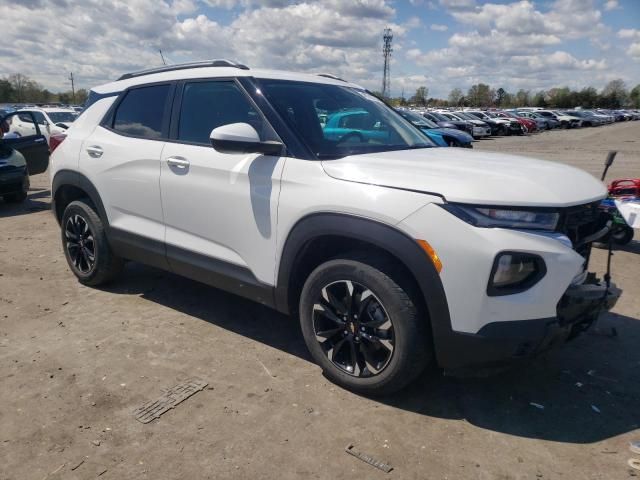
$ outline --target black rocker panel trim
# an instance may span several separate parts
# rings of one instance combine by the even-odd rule
[[[259,281],[248,268],[240,266],[218,259],[210,257],[174,246],[168,244],[166,248],[168,261],[171,271],[186,277],[249,299],[267,306],[274,308],[273,286],[265,284]]]
[[[166,250],[164,242],[148,238],[116,228],[108,227],[107,232],[109,243],[114,253],[128,260],[131,260],[166,270],[171,270],[166,255]]]
[[[115,253],[124,258],[166,270],[191,279],[249,299],[273,308],[273,287],[262,283],[255,277],[249,269],[175,246],[170,245],[115,228],[109,228],[108,233],[109,241]]]

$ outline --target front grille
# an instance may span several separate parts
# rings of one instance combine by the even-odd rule
[[[591,244],[580,245],[582,240],[603,228],[607,220],[606,216],[599,207],[600,202],[594,202],[588,204],[565,208],[561,211],[561,215],[558,227],[558,231],[566,235],[576,247],[576,251],[588,260],[591,248]]]

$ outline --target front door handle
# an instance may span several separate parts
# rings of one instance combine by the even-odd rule
[[[90,157],[95,158],[99,158],[103,155],[103,151],[101,147],[96,145],[92,146],[90,146],[86,148],[86,150]]]
[[[185,169],[189,167],[190,163],[188,160],[182,157],[175,156],[173,157],[168,157],[166,160],[168,165],[172,167],[176,167],[181,169]]]

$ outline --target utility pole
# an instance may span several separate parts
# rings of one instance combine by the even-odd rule
[[[392,42],[393,36],[391,28],[385,28],[383,34],[383,49],[384,67],[383,71],[382,94],[383,98],[390,98],[390,64],[392,48]]]
[[[71,83],[72,93],[72,101],[75,105],[75,90],[73,73],[71,72],[69,76],[69,79]]]
[[[165,60],[161,49],[159,49],[159,53],[161,57],[163,64],[164,65],[166,65],[166,61]]]

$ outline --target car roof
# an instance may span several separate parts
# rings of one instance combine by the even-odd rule
[[[25,108],[21,108],[17,111],[37,111],[46,113],[65,112],[71,113],[75,113],[73,109],[64,108],[44,107],[23,107]]]
[[[175,69],[169,70],[149,71],[123,75],[119,80],[94,87],[93,91],[99,94],[117,93],[133,86],[169,81],[173,81],[189,79],[214,78],[254,77],[264,79],[286,80],[345,86],[363,89],[360,85],[351,83],[328,74],[316,74],[264,69],[255,69],[241,68],[237,66],[201,66],[183,69],[183,65],[175,65]]]

